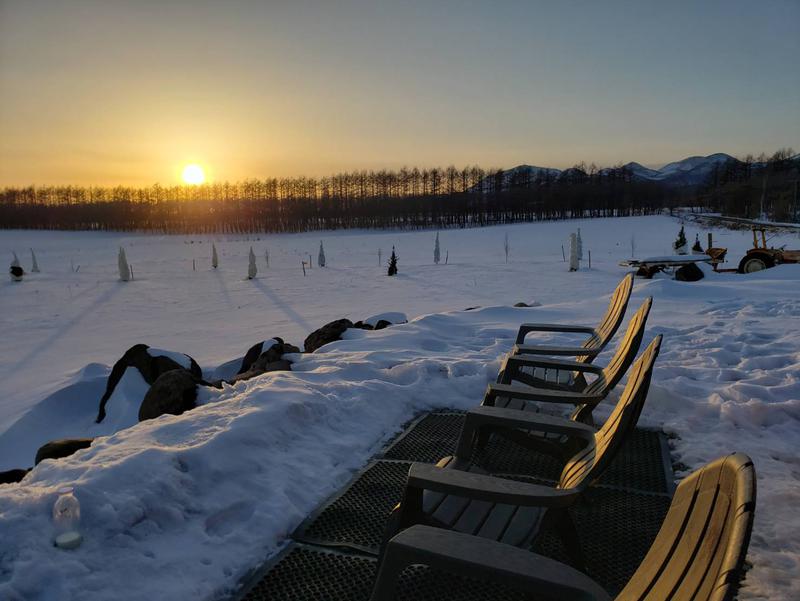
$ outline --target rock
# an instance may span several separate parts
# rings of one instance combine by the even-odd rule
[[[359,321],[355,323],[354,323],[353,327],[359,329],[368,330],[373,330],[374,328],[373,326],[363,321]]]
[[[374,328],[374,330],[379,330],[384,329],[389,326],[393,325],[392,323],[386,320],[382,319],[378,320]]]
[[[22,280],[24,274],[24,270],[20,266],[12,265],[9,270],[10,274],[12,280],[17,282]]]
[[[377,327],[380,322],[383,321],[390,325],[405,323],[407,323],[408,319],[404,313],[398,312],[387,312],[369,317],[364,320],[364,323],[370,325],[375,329],[381,329]]]
[[[35,457],[35,465],[46,459],[59,459],[69,456],[82,449],[89,447],[94,439],[90,438],[81,438],[79,439],[62,439],[51,441],[39,448]]]
[[[106,389],[100,401],[98,416],[95,422],[100,423],[105,417],[105,406],[119,381],[128,367],[135,367],[147,383],[152,385],[163,373],[177,369],[184,369],[186,368],[171,357],[163,355],[153,356],[148,352],[149,346],[144,344],[136,344],[127,350],[123,356],[116,362],[108,379]],[[198,379],[202,378],[202,371],[194,359],[185,354],[169,353],[174,356],[178,355],[188,359],[190,373]]]
[[[679,281],[692,282],[697,281],[704,278],[704,272],[694,263],[690,263],[679,268],[675,272],[675,279]]]
[[[519,308],[524,308],[529,307],[531,306],[524,302],[518,302],[513,305],[513,306]]]
[[[259,356],[255,363],[252,365],[251,370],[270,371],[265,368],[269,365],[282,362],[284,354],[295,353],[299,353],[300,349],[292,345],[283,343],[285,344],[277,344],[273,345]],[[290,364],[287,360],[283,362]]]
[[[161,374],[151,386],[141,403],[138,416],[140,421],[156,418],[164,414],[179,415],[196,406],[197,392],[197,380],[192,373],[185,369],[179,368]]]
[[[230,384],[240,381],[244,381],[265,373],[275,371],[291,371],[291,363],[287,360],[281,360],[283,359],[260,365],[256,364],[249,371],[236,375],[233,379],[226,381]]]
[[[30,470],[31,468],[26,469],[14,469],[6,471],[0,472],[0,484],[7,484],[20,482]]]
[[[305,339],[304,344],[305,352],[313,352],[324,345],[340,339],[345,330],[353,327],[353,323],[348,319],[344,318],[329,323],[325,325],[313,332]]]
[[[274,346],[276,344],[282,344],[284,343],[282,339],[278,337],[274,337],[274,338],[257,343],[249,348],[244,357],[240,368],[236,374],[240,374],[248,371],[264,351],[264,345],[271,342],[270,347]]]

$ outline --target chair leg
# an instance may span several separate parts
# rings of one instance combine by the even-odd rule
[[[585,556],[581,547],[576,526],[568,510],[565,509],[561,510],[556,510],[554,517],[554,525],[557,533],[564,545],[567,553],[577,569],[586,572],[586,566]]]

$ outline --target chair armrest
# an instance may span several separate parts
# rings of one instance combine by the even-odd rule
[[[371,599],[373,601],[386,601],[394,598],[394,590],[400,574],[410,565],[419,564],[460,576],[498,583],[503,586],[553,599],[579,599],[583,601],[610,601],[608,594],[588,576],[564,564],[523,549],[491,540],[458,532],[416,524],[390,539],[383,555]]]
[[[548,369],[555,369],[561,371],[573,371],[594,373],[598,375],[603,372],[603,368],[595,365],[583,362],[563,360],[524,354],[509,355],[507,364],[517,365],[521,367],[540,367]]]
[[[570,507],[578,498],[581,492],[571,489],[559,489],[455,469],[445,469],[429,464],[415,462],[410,466],[404,498],[410,495],[408,489],[425,490],[458,496],[474,500],[523,506],[550,507]]]
[[[519,344],[523,343],[527,334],[533,332],[578,333],[595,334],[595,329],[592,327],[575,325],[553,324],[524,323],[519,326],[516,342]]]
[[[601,349],[593,348],[556,346],[530,345],[516,344],[512,347],[511,355],[522,355],[526,354],[539,355],[586,357],[594,358],[600,353]]]
[[[491,383],[487,387],[482,406],[494,406],[497,397],[507,397],[530,401],[536,401],[577,405],[582,404],[598,404],[605,398],[600,395],[571,391],[553,390],[515,386],[511,384]]]
[[[588,425],[565,418],[541,413],[535,413],[489,406],[479,406],[468,411],[465,417],[465,422],[513,428],[517,428],[583,438],[588,440],[593,438],[596,433],[596,429]]]
[[[560,435],[592,442],[597,431],[589,425],[556,416],[490,406],[481,406],[472,409],[467,412],[455,453],[456,460],[461,460],[471,457],[473,447],[482,428],[509,429],[516,429]]]

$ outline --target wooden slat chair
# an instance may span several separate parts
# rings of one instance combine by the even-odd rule
[[[621,601],[731,601],[735,596],[744,571],[744,563],[752,529],[756,499],[756,477],[752,461],[745,454],[735,453],[716,460],[694,472],[679,484],[663,524],[648,553],[627,584],[615,599]],[[375,601],[388,601],[393,598],[396,581],[409,565],[423,565],[464,577],[492,582],[529,594],[536,599],[603,601],[611,599],[606,591],[585,574],[559,562],[510,545],[468,534],[422,525],[415,525],[392,538],[385,547],[371,599]]]
[[[488,386],[482,405],[529,411],[539,411],[537,402],[548,403],[570,404],[576,407],[572,415],[573,420],[593,424],[592,411],[620,381],[635,358],[644,336],[646,323],[653,301],[652,297],[648,297],[631,319],[614,355],[605,368],[586,363],[533,357],[526,355],[508,355],[502,363],[497,382]],[[577,391],[573,384],[543,388],[537,387],[537,381],[521,371],[525,366],[548,371],[557,371],[580,375],[590,373],[597,377],[590,384],[582,377],[584,385]],[[526,386],[514,385],[514,381],[521,382]],[[573,376],[572,382],[579,381]]]
[[[468,412],[461,438],[454,457],[446,457],[435,465],[416,463],[411,464],[402,502],[393,510],[384,541],[403,529],[420,523],[480,536],[518,547],[528,548],[545,528],[553,527],[564,543],[566,550],[578,565],[583,565],[583,558],[575,527],[566,509],[577,501],[587,487],[601,477],[625,440],[636,424],[646,397],[654,365],[661,343],[660,335],[649,346],[633,366],[625,389],[611,415],[600,430],[562,418],[494,407],[479,407]],[[470,463],[472,441],[482,428],[540,430],[583,441],[579,451],[567,460],[556,488],[489,476]]]
[[[560,324],[545,324],[525,323],[520,326],[512,354],[528,354],[576,357],[579,362],[591,363],[594,358],[602,351],[615,334],[623,320],[633,285],[633,274],[628,274],[618,285],[613,293],[606,313],[597,327]],[[582,334],[590,335],[578,346],[525,345],[526,335],[533,332],[548,332]]]

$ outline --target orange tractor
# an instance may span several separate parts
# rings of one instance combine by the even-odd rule
[[[753,239],[753,248],[749,249],[740,261],[737,269],[717,269],[717,265],[725,260],[727,248],[708,248],[706,252],[714,261],[713,263],[715,270],[722,272],[752,273],[773,267],[778,264],[791,263],[800,263],[800,250],[787,250],[783,247],[777,248],[767,247],[767,240],[765,228],[761,227],[752,227]],[[760,241],[758,235],[760,232]]]

